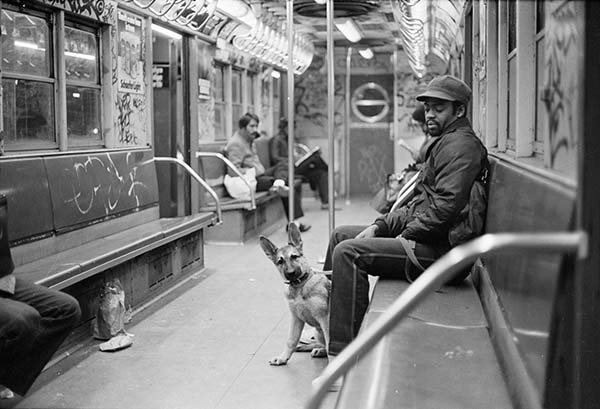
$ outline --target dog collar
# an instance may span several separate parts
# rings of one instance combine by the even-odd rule
[[[286,282],[285,283],[290,285],[293,286],[298,286],[305,282],[309,277],[311,275],[307,272],[305,272],[305,273],[296,279],[294,280],[289,280]]]

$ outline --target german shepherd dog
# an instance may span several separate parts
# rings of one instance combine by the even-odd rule
[[[274,263],[287,286],[285,292],[291,314],[291,320],[288,338],[282,353],[268,362],[272,365],[285,365],[290,358],[294,351],[311,351],[311,357],[326,357],[329,338],[329,297],[331,289],[331,283],[325,274],[314,272],[302,252],[303,243],[297,225],[293,222],[288,225],[288,244],[278,249],[268,238],[261,235],[259,239],[261,247],[269,259]],[[316,329],[316,342],[298,345],[305,323]]]

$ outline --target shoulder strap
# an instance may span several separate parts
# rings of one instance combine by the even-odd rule
[[[397,236],[397,238],[402,246],[407,256],[412,263],[414,265],[423,272],[425,269],[421,264],[417,258],[413,250],[414,242],[413,243],[412,241],[413,245],[408,240],[401,236]]]

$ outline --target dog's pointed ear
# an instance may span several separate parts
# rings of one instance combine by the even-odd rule
[[[259,238],[259,242],[261,247],[263,251],[267,256],[270,259],[274,262],[275,262],[275,257],[278,249],[269,239],[264,236],[261,235]]]
[[[298,227],[295,222],[290,222],[288,226],[288,243],[292,245],[301,250],[302,250],[303,243],[302,241],[300,232]]]

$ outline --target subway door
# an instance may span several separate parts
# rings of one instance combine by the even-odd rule
[[[153,58],[154,140],[155,156],[179,158],[189,164],[189,139],[186,132],[188,122],[184,108],[184,98],[185,82],[183,58],[183,38],[153,31]],[[189,179],[178,165],[160,162],[157,166],[160,212],[161,217],[172,217],[190,214],[191,205],[189,183]]]
[[[352,75],[350,84],[351,88],[350,139],[349,148],[350,160],[349,164],[350,182],[350,194],[354,196],[371,196],[383,187],[383,183],[387,174],[393,172],[394,166],[394,154],[393,135],[391,131],[391,124],[393,120],[392,100],[393,96],[393,75],[381,74],[383,75]]]

